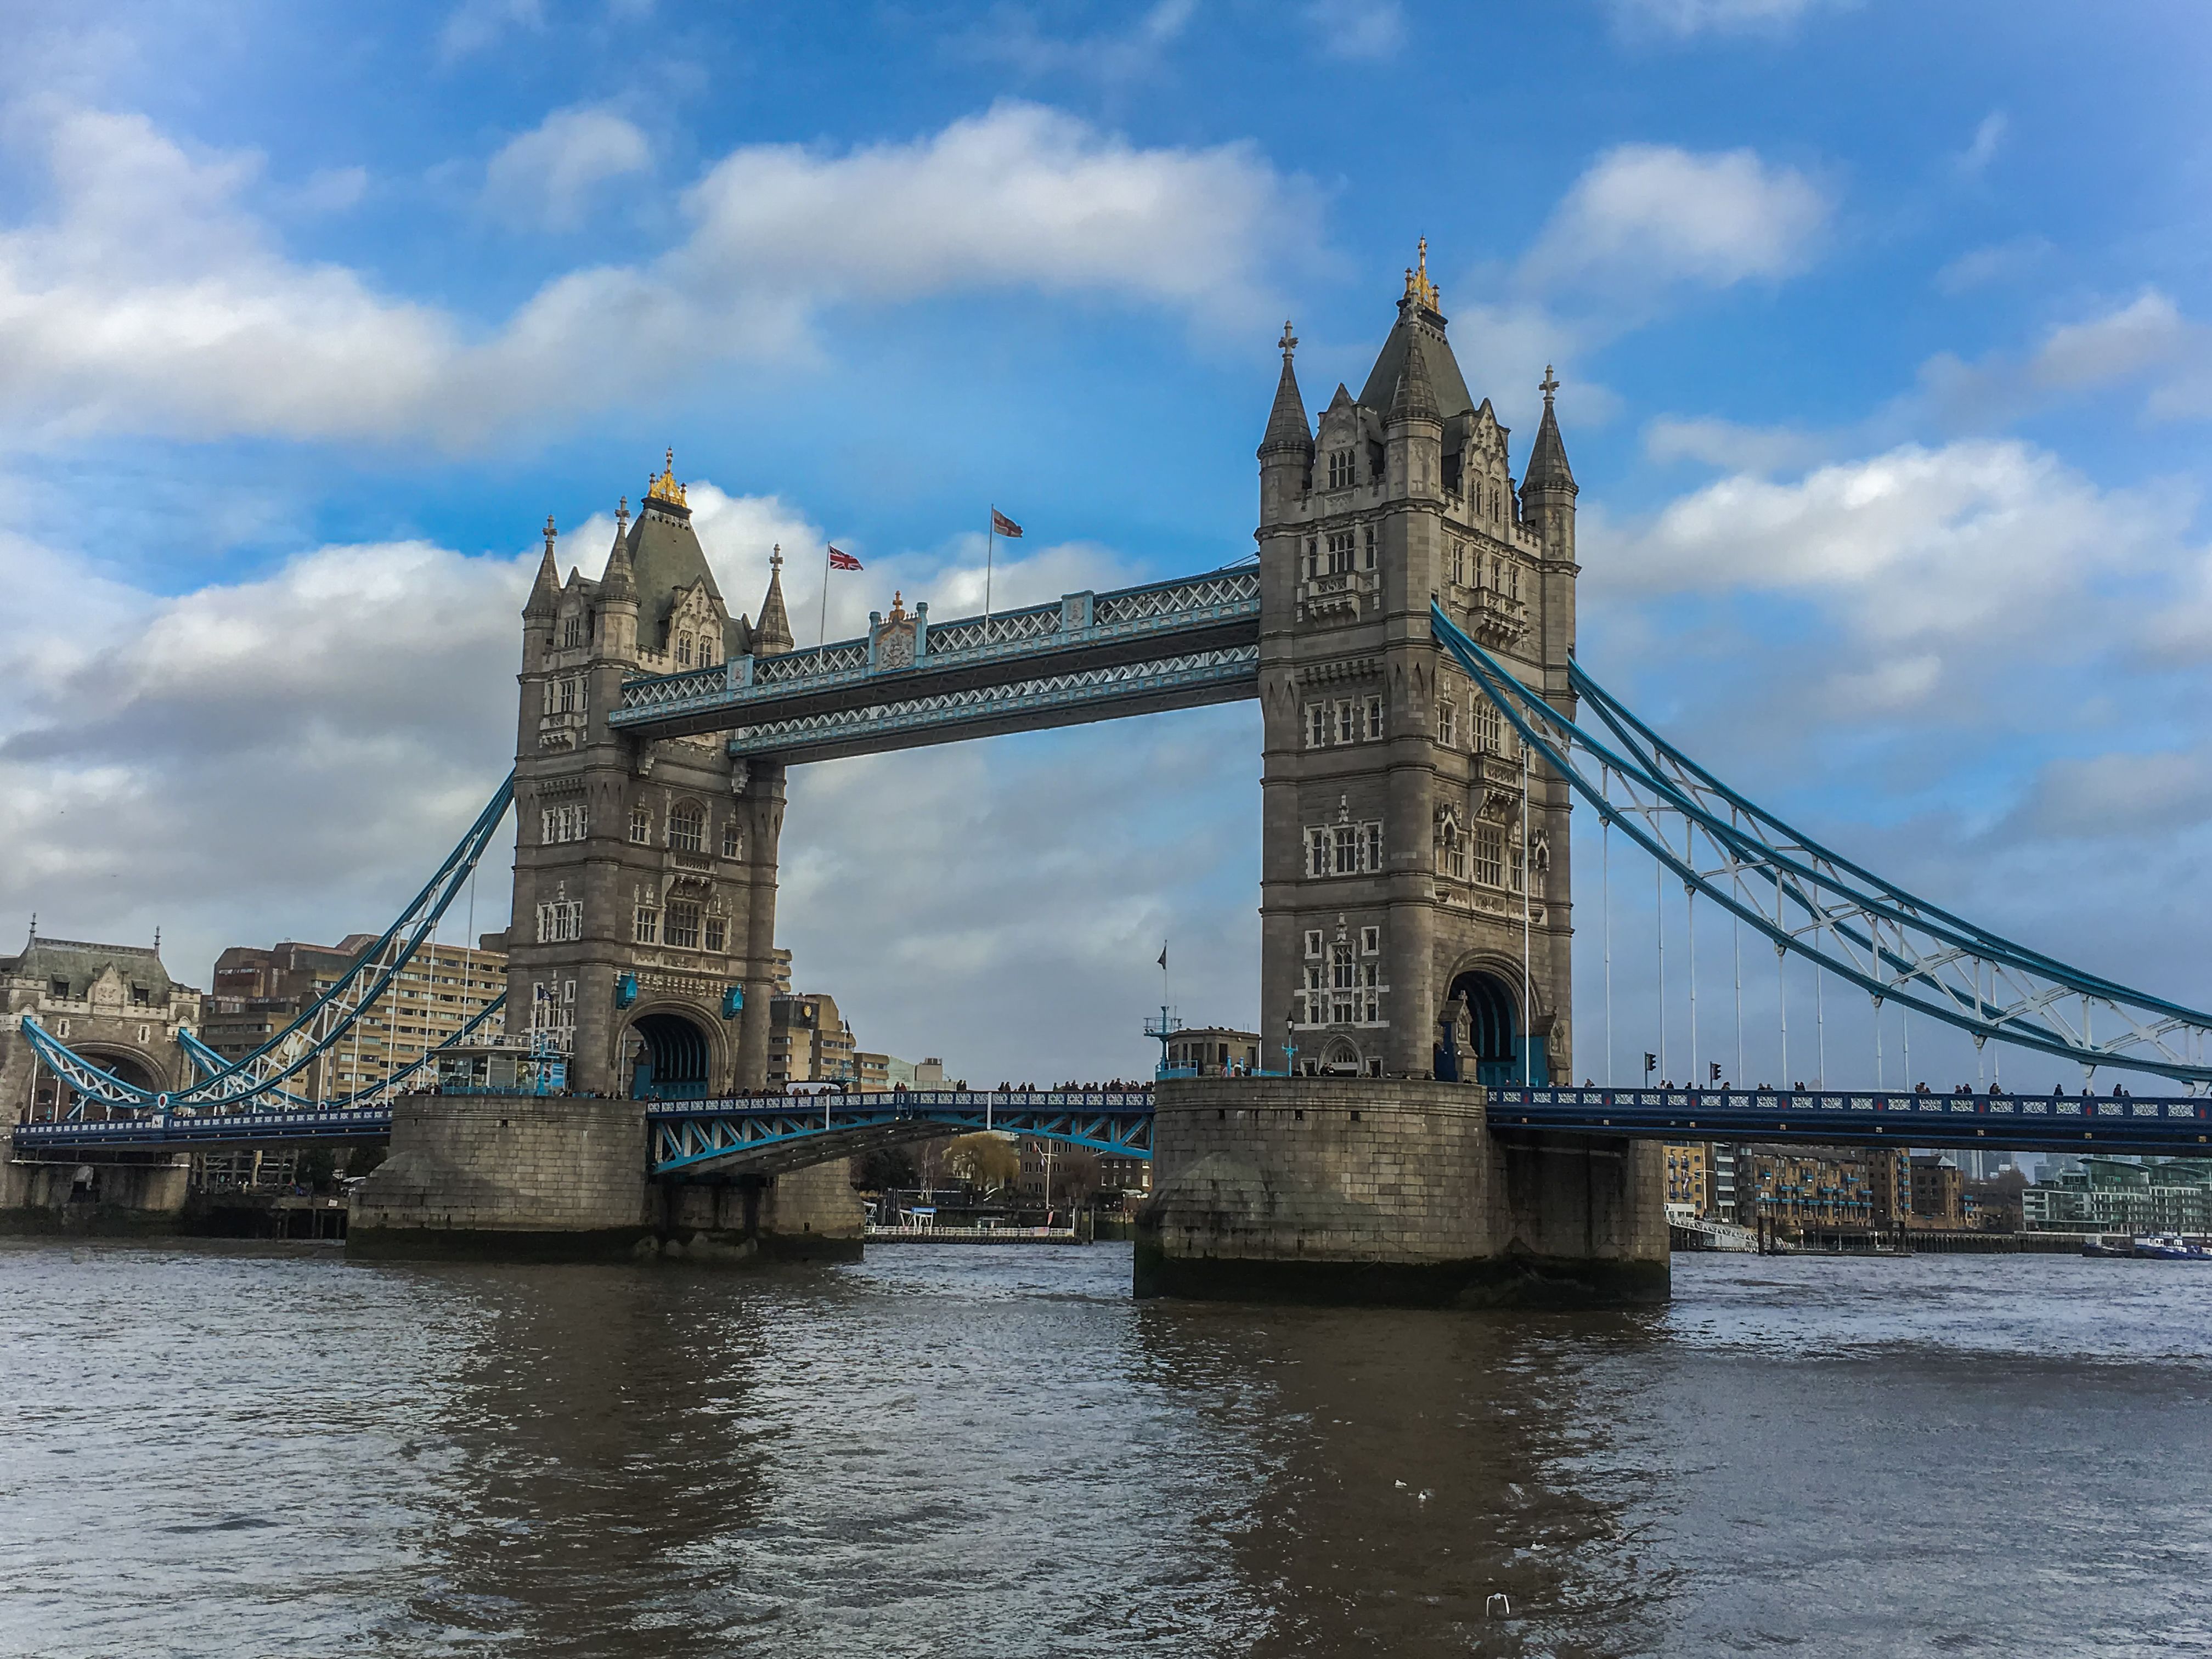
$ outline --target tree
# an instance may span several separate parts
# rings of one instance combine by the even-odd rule
[[[1061,1152],[1054,1161],[1054,1170],[1055,1194],[1071,1210],[1080,1209],[1100,1186],[1100,1161],[1096,1154],[1085,1148],[1073,1148]]]
[[[914,1188],[919,1182],[919,1174],[911,1151],[902,1145],[873,1149],[852,1159],[850,1183],[860,1190],[880,1192],[890,1189]]]
[[[1019,1176],[1021,1161],[1016,1146],[1007,1139],[994,1132],[980,1132],[957,1137],[945,1149],[945,1167],[969,1185],[987,1191],[1007,1185]]]

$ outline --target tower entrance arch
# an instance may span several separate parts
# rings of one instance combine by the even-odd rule
[[[627,1042],[629,1092],[636,1099],[696,1099],[707,1097],[714,1071],[713,1040],[708,1030],[689,1013],[665,1009],[641,1014],[631,1022]]]

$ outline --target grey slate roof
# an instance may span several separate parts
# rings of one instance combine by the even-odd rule
[[[112,945],[33,937],[18,956],[0,959],[0,973],[36,980],[43,988],[48,981],[67,980],[71,998],[82,998],[95,979],[112,963],[124,983],[147,989],[154,1001],[166,1003],[175,986],[155,951],[149,947]]]
[[[1358,401],[1378,411],[1389,410],[1405,367],[1410,340],[1418,333],[1423,343],[1422,356],[1437,410],[1447,421],[1475,407],[1446,336],[1444,318],[1438,313],[1401,302],[1398,319],[1383,344]]]

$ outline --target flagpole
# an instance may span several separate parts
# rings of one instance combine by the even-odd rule
[[[826,647],[826,601],[831,571],[830,558],[830,546],[825,540],[824,574],[817,633],[817,650]]]
[[[996,510],[994,503],[990,510],[990,515],[987,522],[987,572],[984,616],[983,643],[988,645],[988,622],[991,612],[991,592],[992,569],[994,554]]]

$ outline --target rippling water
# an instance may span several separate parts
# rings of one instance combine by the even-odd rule
[[[1132,1304],[1127,1249],[886,1246],[852,1267],[751,1273],[653,1268],[349,1265],[326,1247],[0,1244],[0,1376],[12,1413],[0,1444],[0,1652],[13,1655],[1102,1655],[2128,1654],[2212,1650],[2212,1269],[2049,1257],[1837,1261],[1678,1256],[1672,1307],[1623,1316],[1504,1316]]]

